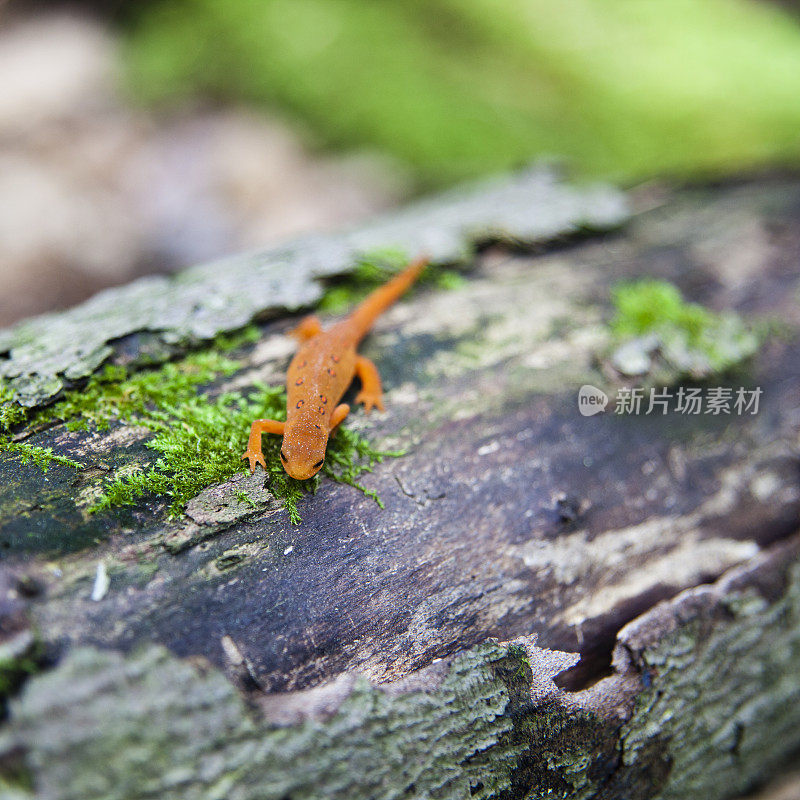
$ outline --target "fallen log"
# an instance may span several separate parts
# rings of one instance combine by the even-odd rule
[[[356,231],[106,293],[71,312],[27,323],[0,336],[9,409],[23,402],[28,417],[12,427],[9,442],[54,450],[46,473],[19,448],[0,453],[0,506],[8,714],[2,730],[0,772],[10,798],[356,798],[397,797],[732,798],[784,769],[800,751],[800,544],[799,397],[800,182],[776,179],[632,195],[629,219],[621,195],[606,189],[568,189],[548,174],[536,174],[430,202]],[[159,496],[145,495],[128,508],[88,512],[92,491],[115,469],[146,470],[152,431],[120,419],[82,429],[36,415],[109,363],[149,370],[256,320],[260,339],[236,345],[237,368],[208,382],[209,397],[242,390],[259,380],[278,385],[292,347],[286,332],[326,291],[321,279],[346,273],[360,253],[388,246],[430,252],[436,263],[463,265],[466,277],[453,288],[423,286],[382,318],[363,349],[385,376],[387,415],[353,418],[353,429],[384,447],[406,450],[359,479],[385,506],[347,485],[326,481],[298,506],[303,522],[293,525],[263,473],[235,475],[200,492],[175,519]],[[589,385],[611,397],[633,383],[657,380],[670,391],[688,382],[676,369],[656,371],[657,351],[644,349],[655,370],[632,380],[613,368],[610,287],[644,275],[670,282],[706,307],[782,324],[737,371],[707,372],[699,388],[760,389],[758,413],[617,413],[579,414],[578,389]],[[268,289],[242,292],[247,275],[268,281]]]

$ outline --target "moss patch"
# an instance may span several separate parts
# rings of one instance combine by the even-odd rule
[[[7,432],[13,427],[21,423],[26,419],[27,415],[26,409],[24,408],[15,401],[13,391],[0,378],[0,434]]]
[[[0,441],[0,450],[18,454],[23,464],[32,463],[46,473],[52,462],[77,469],[84,469],[82,464],[66,457],[55,454],[51,447],[41,447],[19,442]]]
[[[41,668],[39,661],[39,652],[38,647],[25,654],[0,658],[0,707],[4,707],[5,700],[17,691],[26,678],[38,672]]]
[[[94,491],[90,513],[132,504],[143,497],[155,495],[167,499],[171,516],[181,514],[187,501],[208,486],[224,481],[243,469],[241,457],[252,420],[260,417],[285,418],[286,398],[284,389],[257,384],[246,394],[231,392],[215,395],[202,389],[240,369],[242,364],[224,353],[257,339],[261,335],[255,326],[235,336],[217,338],[214,349],[198,352],[159,368],[132,373],[120,366],[107,366],[80,390],[71,391],[53,407],[29,413],[22,409],[22,420],[33,426],[62,421],[69,430],[106,430],[118,423],[145,427],[152,435],[145,445],[155,456],[149,464],[125,463]],[[333,480],[354,486],[380,503],[379,497],[359,484],[358,477],[386,456],[398,456],[399,452],[377,450],[355,432],[341,427],[330,443],[323,473]],[[293,523],[300,523],[298,504],[306,493],[317,491],[321,477],[302,482],[294,480],[285,473],[279,461],[280,438],[267,436],[262,439],[271,493],[282,500]],[[18,453],[25,463],[32,462],[45,471],[53,462],[81,469],[82,464],[54,453],[52,449],[12,441],[6,436],[0,440],[0,450]]]
[[[12,391],[0,381],[0,453],[6,452],[18,455],[22,464],[32,463],[46,473],[52,462],[77,469],[82,469],[83,465],[73,460],[55,453],[51,447],[43,447],[24,442],[13,442],[9,435],[11,429],[25,422],[31,412],[11,399]]]
[[[685,301],[677,287],[665,281],[646,279],[617,285],[611,293],[615,312],[609,325],[618,345],[612,359],[617,370],[628,375],[640,375],[649,372],[655,358],[662,359],[674,374],[703,378],[735,368],[755,353],[761,337],[732,312],[717,313],[698,304]]]
[[[117,506],[132,504],[142,496],[155,494],[169,499],[171,515],[179,515],[188,501],[206,487],[225,480],[242,470],[241,456],[252,419],[264,417],[285,419],[286,398],[284,389],[259,384],[248,397],[235,393],[225,393],[214,398],[202,393],[172,401],[142,396],[143,406],[126,417],[127,421],[145,427],[155,434],[145,445],[156,454],[155,462],[148,467],[115,474],[89,509],[94,512]],[[377,451],[357,434],[347,429],[340,429],[329,445],[324,474],[336,481],[354,486],[380,502],[376,495],[358,484],[358,476],[386,456],[400,454]],[[292,523],[301,522],[298,505],[305,493],[317,491],[319,476],[309,481],[297,481],[286,474],[279,461],[280,437],[264,436],[263,448],[271,492],[283,501]],[[161,386],[157,395],[164,394]]]

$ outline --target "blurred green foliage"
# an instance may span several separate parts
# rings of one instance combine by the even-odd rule
[[[577,173],[632,180],[659,174],[712,175],[770,163],[800,163],[800,24],[776,5],[750,0],[363,0],[163,0],[141,6],[130,27],[128,54],[129,80],[134,93],[147,102],[170,104],[201,96],[274,108],[304,124],[320,144],[337,147],[376,147],[410,166],[423,184],[437,184],[519,164],[540,156],[563,156]]]

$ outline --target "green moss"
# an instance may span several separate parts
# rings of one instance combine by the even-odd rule
[[[14,401],[10,401],[0,405],[0,432],[7,431],[13,427],[21,423],[27,418],[27,410]]]
[[[40,667],[36,652],[30,654],[16,657],[0,659],[0,701],[4,701],[17,690],[25,679],[39,671]]]
[[[129,421],[147,428],[155,434],[145,445],[156,454],[155,462],[149,468],[117,473],[103,488],[103,493],[90,508],[92,512],[133,503],[146,494],[167,497],[172,515],[181,514],[187,501],[208,486],[225,480],[243,469],[241,456],[252,419],[265,417],[285,419],[286,398],[284,389],[258,384],[249,397],[227,392],[213,399],[203,393],[180,397],[179,402],[163,402],[164,386],[151,398],[139,394],[142,405],[126,417]],[[329,445],[324,474],[336,481],[354,486],[380,503],[377,496],[360,485],[357,478],[385,456],[400,454],[377,451],[353,431],[341,428]],[[294,480],[285,473],[279,459],[280,437],[264,436],[263,448],[271,492],[283,501],[292,522],[296,524],[301,521],[298,504],[306,493],[315,492],[319,484],[319,476],[307,482]],[[137,376],[137,383],[141,386],[141,376]]]
[[[63,420],[69,429],[108,429],[114,421],[147,428],[153,435],[145,444],[155,454],[151,464],[120,467],[101,487],[89,510],[94,512],[135,503],[144,496],[166,497],[172,515],[181,514],[187,501],[208,486],[225,480],[244,468],[241,456],[251,421],[260,417],[285,418],[285,389],[256,384],[250,394],[228,393],[213,397],[199,389],[234,373],[242,364],[211,348],[155,369],[129,374],[125,368],[109,365],[80,391],[70,392],[52,408],[37,412],[31,422]],[[357,477],[389,453],[381,453],[352,431],[341,429],[331,443],[324,473],[334,480],[351,485],[378,499],[358,483]],[[303,483],[290,478],[281,467],[279,458],[280,440],[276,437],[264,437],[264,451],[272,493],[283,501],[293,523],[301,521],[297,505],[304,495],[317,489],[319,477]],[[54,461],[80,466],[49,451],[27,445],[12,446],[41,465]],[[258,329],[215,341],[215,347],[230,350],[258,338]]]
[[[237,334],[217,337],[210,347],[155,369],[132,372],[125,367],[108,365],[79,390],[70,391],[54,406],[23,415],[31,427],[61,421],[71,430],[108,430],[112,424],[123,423],[146,428],[152,435],[145,446],[154,453],[152,462],[142,465],[128,463],[118,468],[99,488],[89,509],[91,513],[133,504],[146,495],[166,498],[171,515],[180,515],[188,501],[208,486],[224,481],[244,468],[241,458],[252,419],[266,417],[285,419],[286,398],[284,389],[257,384],[246,394],[230,392],[215,396],[201,389],[239,370],[242,364],[223,353],[256,341],[261,334],[254,325]],[[360,484],[357,478],[383,458],[401,453],[378,451],[356,433],[342,426],[330,442],[323,474],[336,481],[353,486],[380,503],[379,498]],[[264,436],[263,445],[271,493],[282,500],[293,524],[301,522],[298,506],[304,495],[317,489],[321,476],[302,483],[287,476],[279,461],[280,438]],[[82,469],[82,465],[47,448],[12,441],[0,437],[0,450],[18,453],[24,462],[33,462],[45,472],[52,462]]]
[[[36,446],[21,442],[0,441],[0,450],[18,454],[24,464],[32,463],[46,473],[49,467],[53,463],[59,464],[77,469],[83,469],[84,465],[71,459],[55,454],[52,448]]]
[[[234,494],[235,499],[241,503],[243,503],[251,508],[257,508],[257,505],[252,499],[246,492],[242,490],[237,490]]]
[[[611,331],[618,344],[637,339],[642,341],[644,350],[649,353],[656,350],[677,372],[705,377],[711,374],[724,372],[737,366],[756,352],[760,337],[734,313],[717,313],[698,304],[685,301],[677,287],[664,281],[645,279],[618,285],[612,290],[612,297],[615,313],[610,323]]]
[[[0,378],[0,435],[11,430],[11,428],[23,422],[27,416],[27,412],[14,398],[13,390]]]
[[[232,375],[240,366],[239,362],[229,358],[224,354],[256,341],[260,336],[260,330],[252,324],[238,333],[217,336],[208,348],[188,355],[180,361],[168,363],[156,369],[133,373],[124,367],[108,365],[96,375],[79,391],[67,392],[66,397],[51,408],[38,412],[35,421],[48,420],[66,421],[69,430],[87,429],[91,425],[100,430],[107,429],[112,419],[130,420],[145,413],[147,408],[174,405],[192,400],[198,387],[210,383],[217,378]]]
[[[350,310],[373,290],[386,282],[409,263],[410,259],[407,253],[398,249],[388,248],[383,250],[376,250],[362,257],[353,271],[347,275],[333,281],[318,305],[320,310],[332,313],[339,313]],[[446,290],[458,288],[466,282],[464,276],[455,270],[436,264],[429,264],[417,280],[417,286],[429,286]]]
[[[106,430],[114,419],[130,421],[144,415],[147,409],[188,401],[194,398],[196,387],[210,382],[220,375],[230,374],[238,368],[238,364],[213,351],[191,354],[183,362],[165,364],[162,368],[130,375],[125,367],[108,365],[81,389],[67,392],[64,398],[52,407],[30,411],[17,406],[22,412],[11,415],[12,425],[28,422],[31,427],[63,420],[69,430],[87,430],[90,426],[98,430]],[[82,470],[83,465],[71,459],[56,455],[52,449],[14,441],[0,437],[0,451],[20,454],[23,463],[33,463],[45,473],[52,462]],[[240,339],[222,342],[240,344]]]
[[[262,399],[253,401],[232,392],[213,398],[197,391],[200,376],[206,384],[218,376],[229,374],[237,368],[236,363],[223,358],[217,362],[220,372],[209,371],[208,359],[220,359],[212,354],[203,354],[204,366],[197,372],[197,357],[150,374],[137,375],[117,387],[117,391],[131,400],[117,414],[126,421],[146,428],[155,435],[145,444],[156,456],[151,466],[130,472],[123,468],[104,486],[102,495],[89,510],[97,511],[116,506],[131,504],[144,495],[158,495],[168,498],[172,514],[180,514],[186,502],[207,486],[225,480],[242,469],[241,454],[250,423],[254,419],[280,410],[279,398],[283,390],[258,386]]]
[[[8,435],[13,427],[17,426],[26,421],[31,412],[18,404],[13,398],[13,394],[10,387],[0,382],[0,453],[5,452],[19,455],[21,462],[25,464],[32,463],[46,473],[52,462],[77,469],[82,469],[83,465],[71,459],[55,454],[52,448],[41,447],[22,442],[13,442]]]
[[[210,346],[214,351],[225,352],[232,352],[248,345],[254,344],[259,341],[262,335],[260,329],[254,324],[250,324],[242,329],[231,333],[219,333],[213,340]]]
[[[186,357],[178,364],[168,364],[162,368],[143,372],[138,375],[122,366],[108,365],[90,379],[82,388],[65,392],[63,399],[51,407],[28,409],[16,402],[12,388],[0,379],[0,434],[7,433],[13,428],[28,422],[31,427],[58,421],[67,421],[69,430],[86,429],[90,423],[101,429],[107,428],[109,420],[116,415],[122,416],[143,408],[142,397],[148,397],[148,402],[156,402],[160,399],[179,399],[192,391],[195,386],[208,383],[220,375],[230,374],[238,368],[238,363],[225,358],[222,354],[255,342],[260,338],[260,331],[256,325],[250,325],[239,331],[216,336],[207,348]]]
[[[200,95],[280,109],[299,120],[326,146],[381,148],[407,164],[426,183],[438,183],[515,166],[535,157],[561,155],[581,173],[636,179],[662,173],[697,174],[728,172],[777,161],[799,163],[800,30],[792,17],[772,4],[732,0],[677,0],[671,3],[632,3],[621,0],[569,0],[556,4],[542,0],[388,0],[378,3],[359,0],[164,0],[137,6],[127,47],[129,85],[142,100],[169,104]]]
[[[616,312],[611,324],[612,333],[622,338],[644,335],[661,330],[665,327],[677,328],[683,331],[692,345],[696,345],[714,320],[713,313],[698,304],[686,302],[677,287],[667,282],[656,280],[640,280],[635,282],[620,284],[612,290],[612,299]]]
[[[64,420],[70,430],[86,429],[91,425],[100,430],[107,429],[112,419],[131,420],[145,414],[149,407],[165,407],[187,402],[196,396],[197,387],[208,384],[217,378],[233,374],[240,367],[239,363],[217,352],[211,350],[192,354],[181,361],[169,363],[155,370],[149,370],[129,375],[124,367],[107,366],[80,391],[68,393],[67,397],[45,412],[49,418]]]
[[[217,351],[232,350],[257,339],[260,333],[256,326],[250,326],[241,332],[217,337],[211,346],[215,349],[192,354],[179,363],[170,363],[159,369],[132,374],[124,367],[108,365],[81,389],[67,392],[62,400],[51,407],[34,410],[27,409],[14,402],[11,388],[0,382],[0,452],[18,453],[23,463],[32,463],[44,472],[54,463],[82,470],[83,465],[71,459],[54,454],[53,449],[10,440],[6,434],[14,427],[27,423],[32,427],[63,420],[69,430],[86,430],[91,426],[99,430],[107,429],[113,419],[131,420],[144,413],[147,407],[187,401],[193,397],[197,386],[208,383],[220,376],[230,374],[240,366]]]
[[[527,651],[523,646],[511,643],[508,648],[508,654],[511,659],[517,661],[517,666],[511,676],[514,680],[523,682],[529,686],[531,677],[533,671]]]

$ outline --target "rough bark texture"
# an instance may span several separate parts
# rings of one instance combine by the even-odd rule
[[[388,415],[353,422],[376,439],[408,448],[408,455],[382,463],[366,481],[386,502],[383,510],[348,486],[328,484],[302,505],[303,525],[291,527],[258,476],[240,476],[200,494],[177,522],[165,521],[161,503],[144,502],[131,513],[87,517],[71,500],[91,478],[54,465],[45,476],[9,455],[0,459],[0,534],[7,547],[3,573],[3,664],[16,664],[38,648],[38,672],[9,700],[0,767],[8,798],[464,798],[729,799],[771,777],[800,752],[800,574],[798,424],[800,417],[800,182],[764,181],[634,197],[634,215],[624,229],[529,254],[493,248],[475,259],[467,283],[452,291],[420,291],[385,316],[363,348],[385,376]],[[714,307],[782,319],[784,330],[764,345],[744,373],[714,383],[763,387],[761,410],[754,416],[579,415],[576,391],[584,383],[615,389],[598,356],[607,346],[608,289],[615,281],[644,274],[675,281],[690,298]],[[250,295],[228,317],[201,331],[176,314],[161,344],[206,336],[313,302],[321,290],[313,278],[346,270],[354,252],[381,245],[426,246],[439,261],[465,260],[470,241],[537,241],[621,223],[625,205],[614,192],[566,190],[549,178],[533,177],[465,199],[446,198],[347,237],[319,241],[293,266],[292,248],[247,263],[267,274],[280,261],[303,289],[288,299]],[[4,368],[25,402],[41,402],[96,361],[54,346],[49,326],[35,321],[5,336],[15,343]],[[58,425],[29,439],[86,462],[145,455],[143,432],[119,425],[102,434],[69,433]],[[246,385],[256,377],[277,383],[290,351],[286,320],[265,323],[263,340],[246,352],[247,367],[217,389]],[[132,358],[168,356],[130,320],[96,334],[95,347],[119,347]],[[110,574],[110,590],[97,602],[89,598],[100,561]],[[95,325],[85,307],[58,319],[72,331]],[[20,364],[36,362],[37,348],[50,348],[46,365],[23,378]],[[218,273],[205,267],[186,279],[201,290]],[[118,307],[131,288],[95,302]]]

